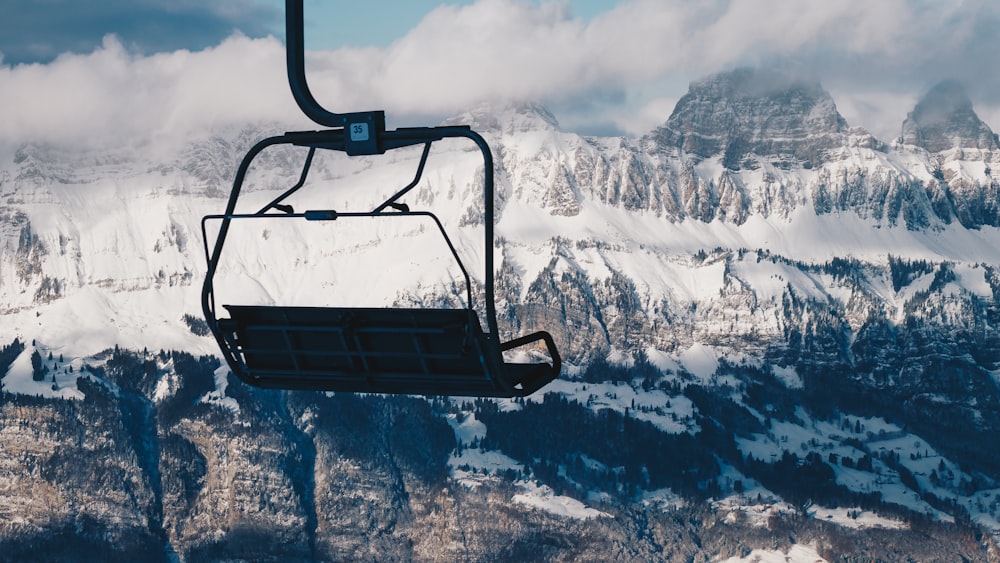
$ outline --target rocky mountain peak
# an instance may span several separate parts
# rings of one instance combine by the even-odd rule
[[[815,167],[825,161],[825,150],[843,145],[847,124],[837,110],[832,97],[818,83],[801,79],[775,71],[741,68],[732,71],[716,74],[692,83],[687,94],[680,99],[668,121],[650,135],[661,147],[672,148],[704,158],[721,155],[727,168],[753,167],[751,155],[770,160],[786,167],[797,161]]]
[[[493,103],[487,102],[446,120],[443,125],[470,125],[475,131],[508,134],[513,134],[539,130],[558,131],[560,126],[554,115],[546,108],[540,104],[528,102]]]
[[[939,83],[929,90],[908,115],[902,126],[902,140],[904,144],[920,146],[933,153],[959,148],[971,148],[991,150],[997,150],[1000,143],[997,136],[977,115],[963,85],[955,81],[948,80]]]

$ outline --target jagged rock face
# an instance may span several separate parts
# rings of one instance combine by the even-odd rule
[[[948,208],[962,225],[972,229],[983,225],[1000,226],[1000,182],[994,180],[988,183],[980,182],[966,178],[958,177],[946,183],[946,192],[940,199],[950,204]]]
[[[464,560],[713,560],[736,556],[781,537],[793,543],[837,541],[822,552],[828,561],[863,552],[875,559],[891,559],[886,550],[945,560],[957,551],[970,560],[992,549],[988,534],[981,543],[955,540],[974,536],[965,529],[938,528],[923,519],[921,532],[878,530],[871,536],[799,515],[787,522],[776,513],[764,524],[685,499],[667,507],[642,498],[648,489],[726,482],[718,467],[739,462],[731,437],[778,430],[732,399],[755,387],[766,411],[786,433],[803,411],[765,372],[745,364],[725,374],[717,398],[704,390],[672,398],[693,405],[695,417],[712,432],[663,432],[642,421],[642,406],[623,416],[608,408],[593,412],[556,394],[524,403],[476,402],[476,417],[488,427],[487,444],[457,446],[501,457],[501,450],[534,471],[530,479],[550,480],[583,499],[582,479],[604,491],[587,498],[610,517],[573,519],[517,504],[519,474],[482,476],[474,487],[453,478],[447,457],[456,450],[456,436],[444,417],[455,406],[445,401],[347,394],[289,393],[251,389],[231,378],[223,395],[230,406],[203,401],[218,360],[175,353],[156,356],[116,351],[104,365],[82,375],[83,400],[69,401],[0,394],[0,491],[0,545],[6,559],[191,561]],[[725,267],[723,296],[671,330],[693,331],[697,341],[757,355],[756,343],[771,341],[766,353],[776,366],[798,365],[814,407],[864,386],[881,403],[909,402],[922,427],[992,437],[997,409],[995,382],[975,364],[997,364],[997,331],[984,327],[973,297],[946,287],[968,274],[926,264],[893,262],[890,287],[903,292],[929,274],[936,281],[905,310],[909,320],[901,326],[883,319],[888,310],[872,304],[871,278],[885,274],[864,264],[841,261],[821,266],[790,264],[775,256],[746,254],[706,256],[705,267]],[[626,322],[637,291],[619,276],[594,287],[595,302],[613,302],[618,311],[603,316],[619,347],[644,338],[640,325]],[[839,311],[820,294],[810,295],[797,276],[857,294]],[[755,270],[780,271],[788,287],[763,296]],[[677,383],[684,376],[659,374],[646,383]],[[175,381],[171,395],[157,392],[163,380]],[[1000,292],[1000,277],[988,270],[989,285]],[[879,479],[894,479],[883,467]],[[943,484],[934,494],[951,493]],[[737,475],[749,484],[753,474]]]
[[[18,538],[72,536],[82,530],[120,546],[120,553],[137,558],[147,557],[160,550],[155,532],[155,489],[143,469],[128,428],[109,392],[95,384],[87,387],[87,400],[49,402],[31,397],[0,396],[0,441],[3,445],[0,468],[4,477],[0,483],[0,535],[7,540]],[[83,550],[70,557],[84,559],[97,555]],[[51,553],[59,553],[61,547],[50,545]],[[10,549],[5,547],[5,557],[10,556]]]
[[[480,475],[472,486],[451,476],[449,455],[456,451],[456,436],[445,417],[454,406],[445,401],[347,394],[289,393],[251,389],[232,379],[222,394],[230,406],[202,401],[218,361],[179,353],[154,355],[117,351],[80,381],[85,398],[72,401],[0,394],[0,491],[0,547],[8,560],[270,561],[449,560],[718,560],[748,553],[752,547],[805,543],[823,545],[823,557],[832,561],[856,554],[884,561],[905,552],[919,559],[946,560],[958,553],[968,561],[996,551],[988,535],[975,542],[967,529],[940,526],[922,519],[921,533],[904,530],[853,531],[811,518],[771,514],[765,525],[740,508],[732,512],[678,498],[667,507],[643,498],[643,487],[714,482],[720,464],[732,464],[733,446],[721,437],[733,431],[744,438],[752,428],[772,431],[748,413],[749,427],[736,424],[745,408],[724,398],[759,382],[728,375],[720,403],[730,410],[715,410],[709,394],[695,394],[700,420],[716,429],[710,433],[668,433],[608,409],[598,412],[556,396],[499,408],[495,402],[476,401],[476,417],[489,428],[483,446],[458,445],[502,458],[501,449],[535,471],[530,479],[548,479],[582,498],[577,479],[598,483],[600,494],[589,497],[607,516],[579,520],[517,503],[519,475]],[[809,316],[784,327],[786,334],[819,363],[818,372],[841,363],[845,343],[823,325],[845,321],[810,298],[796,297],[791,289],[779,300],[788,314]],[[948,350],[926,339],[928,325],[894,332],[889,325],[865,322],[865,344],[907,348],[906,366],[887,365],[887,377],[911,377],[923,358],[947,358]],[[956,390],[965,374],[950,363],[948,376],[920,396],[917,379],[908,379],[899,390],[877,375],[881,394],[904,393],[929,410]],[[743,314],[754,301],[739,298],[743,282],[729,274],[730,295],[723,307],[736,334],[755,324]],[[897,265],[893,286],[902,289],[925,271]],[[770,416],[784,417],[781,392],[774,388],[764,399]],[[856,269],[842,263],[831,267],[847,287]],[[613,280],[594,293],[626,295],[630,290]],[[171,394],[156,392],[164,378],[175,382]],[[862,307],[851,307],[848,323],[861,322]],[[984,400],[976,408],[989,417],[996,405]],[[970,388],[982,399],[992,391],[975,385]],[[781,432],[788,432],[790,418],[783,418]],[[673,399],[696,406],[682,395]],[[618,298],[618,307],[633,306]]]
[[[1000,143],[997,136],[976,114],[963,86],[957,82],[945,81],[932,88],[918,103],[903,123],[901,144],[919,147],[931,153],[934,160],[933,178],[926,182],[926,190],[935,214],[946,223],[956,221],[966,228],[1000,225],[1000,185],[992,171],[1000,167]],[[983,175],[969,172],[978,169],[983,170]]]
[[[915,145],[934,153],[955,149],[979,149],[995,151],[1000,143],[996,134],[976,115],[971,102],[962,84],[952,81],[944,81],[934,86],[917,104],[904,121],[902,129],[902,140],[904,144]]]
[[[572,166],[567,172],[579,191],[585,196],[601,202],[635,211],[647,211],[661,212],[663,204],[659,199],[663,192],[656,186],[655,173],[649,164],[633,146],[621,139],[609,146],[603,146],[594,140],[585,140],[574,148],[569,155]]]
[[[852,211],[861,217],[868,218],[889,226],[903,225],[912,230],[924,229],[932,225],[938,220],[949,223],[951,215],[951,206],[936,206],[933,186],[926,185],[904,171],[885,166],[870,168],[851,166],[834,170],[822,169],[809,187],[814,207],[819,214],[824,214],[845,211]]]
[[[116,350],[105,365],[81,375],[82,400],[69,401],[0,394],[0,492],[0,545],[5,560],[275,561],[450,560],[520,560],[561,555],[574,560],[605,560],[615,552],[629,559],[652,559],[664,550],[697,553],[693,527],[676,524],[671,514],[653,511],[641,516],[639,529],[632,526],[633,515],[584,521],[569,520],[513,503],[514,485],[496,476],[475,489],[450,480],[446,462],[455,445],[455,434],[432,404],[417,398],[255,391],[231,379],[226,395],[239,409],[198,401],[217,361],[180,354],[152,356]],[[154,398],[157,377],[173,378],[179,383],[172,396]],[[647,535],[671,538],[665,548]]]
[[[663,147],[675,149],[704,158],[722,154],[726,168],[737,169],[753,164],[745,160],[751,155],[787,166],[801,162],[815,167],[827,160],[826,150],[844,145],[845,122],[838,112],[832,98],[818,84],[791,79],[778,73],[739,69],[726,73],[717,74],[693,83],[687,94],[681,98],[667,122],[652,133],[652,138]]]

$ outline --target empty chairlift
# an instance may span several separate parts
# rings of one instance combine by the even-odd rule
[[[286,1],[289,82],[299,106],[314,121],[330,129],[285,134],[264,139],[251,148],[239,166],[225,212],[202,220],[207,269],[201,303],[209,326],[232,372],[245,383],[268,388],[429,395],[510,397],[530,395],[557,377],[560,371],[560,356],[550,335],[542,330],[503,343],[499,338],[494,299],[493,274],[493,202],[494,192],[492,152],[483,137],[465,126],[385,129],[383,111],[337,114],[325,110],[313,98],[305,81],[302,29],[302,0]],[[235,303],[216,304],[215,278],[233,220],[323,221],[352,220],[394,220],[404,217],[419,217],[433,222],[465,279],[464,308],[396,308],[269,306]],[[464,138],[475,144],[483,157],[484,241],[483,309],[486,331],[475,309],[469,274],[440,220],[430,211],[412,211],[399,200],[419,183],[433,142],[450,138]],[[296,213],[283,201],[304,186],[316,150],[342,151],[348,155],[374,155],[401,148],[424,146],[413,181],[369,212],[339,212],[327,209]],[[250,164],[263,150],[276,145],[308,147],[308,155],[298,182],[255,213],[236,214],[237,203]],[[502,352],[541,343],[549,359],[532,363],[505,362]],[[208,244],[206,222],[217,221],[219,226],[214,244]]]

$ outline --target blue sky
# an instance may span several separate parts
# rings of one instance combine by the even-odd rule
[[[432,124],[484,102],[543,102],[567,130],[590,134],[640,136],[665,121],[691,81],[740,66],[774,67],[821,81],[848,122],[891,142],[919,96],[941,79],[956,79],[966,84],[978,114],[995,129],[1000,129],[1000,79],[995,58],[1000,49],[1000,3],[993,0],[623,0],[464,0],[444,3],[425,0],[366,2],[342,0],[305,0],[309,79],[317,98],[334,111],[386,109],[390,126]],[[186,130],[253,120],[295,121],[298,117],[283,76],[283,0],[0,0],[0,143],[35,138],[67,138],[71,131],[82,137],[145,135],[182,135]]]
[[[189,0],[104,0],[88,1],[66,0],[0,0],[0,49],[7,64],[30,63],[47,63],[60,54],[68,52],[87,53],[101,46],[103,37],[109,33],[115,34],[133,50],[147,54],[184,48],[201,49],[218,43],[238,28],[250,36],[261,36],[275,29],[284,9],[269,2],[234,0],[209,1]]]
[[[304,11],[307,22],[306,41],[308,49],[332,49],[344,46],[385,46],[404,35],[415,26],[430,12],[444,2],[433,0],[384,0],[373,2],[363,2],[355,0],[305,0]],[[614,0],[575,0],[567,4],[573,16],[587,20],[614,7]],[[285,3],[281,0],[271,0],[270,4],[283,11]],[[474,0],[455,0],[447,3],[457,5],[470,5]],[[278,33],[283,36],[283,30]]]
[[[250,37],[261,37],[271,34],[284,39],[284,0],[99,0],[82,2],[78,0],[0,0],[0,50],[8,64],[29,63],[46,63],[65,52],[89,52],[101,46],[103,38],[108,33],[116,34],[124,44],[137,52],[148,54],[179,49],[199,50],[217,44],[236,30]],[[352,0],[304,0],[307,48],[318,50],[345,47],[386,46],[412,29],[429,13],[446,2],[435,0],[382,0],[371,2]],[[614,7],[613,0],[575,0],[566,4],[573,15],[587,20]],[[474,0],[454,0],[446,3],[453,5],[469,5]]]

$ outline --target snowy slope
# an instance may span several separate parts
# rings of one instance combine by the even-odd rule
[[[956,281],[982,295],[985,283],[975,264],[1000,262],[997,227],[968,228],[934,218],[922,229],[885,215],[874,217],[850,208],[817,213],[816,194],[834,178],[887,176],[927,182],[937,165],[932,155],[906,146],[887,152],[851,145],[819,169],[778,169],[764,162],[757,170],[724,170],[715,156],[692,167],[682,158],[645,153],[628,140],[584,138],[558,131],[550,117],[534,108],[513,108],[500,113],[484,132],[498,157],[497,270],[516,272],[518,292],[499,287],[501,301],[550,308],[527,295],[537,280],[577,272],[592,287],[620,275],[632,284],[640,308],[655,317],[711,306],[735,275],[762,302],[778,300],[787,284],[814,297],[847,300],[843,291],[821,279],[808,279],[777,263],[742,264],[728,272],[725,260],[692,261],[693,254],[759,249],[787,260],[816,264],[847,257],[883,267],[889,255],[960,264],[972,274]],[[204,270],[200,218],[223,209],[228,180],[242,150],[267,130],[245,129],[200,139],[181,154],[153,160],[137,148],[117,154],[70,154],[46,147],[26,146],[6,166],[2,187],[3,239],[0,248],[0,299],[5,315],[0,338],[38,339],[80,356],[111,345],[172,347],[210,353],[212,346],[178,321],[185,314],[200,316],[199,293]],[[462,277],[430,226],[393,221],[378,226],[274,222],[243,222],[234,228],[219,281],[220,297],[274,303],[302,304],[424,302],[452,300],[461,295]],[[477,184],[481,164],[469,146],[456,141],[441,144],[433,153],[421,188],[406,199],[414,207],[438,212],[476,283],[482,280],[482,229],[472,221],[482,206]],[[368,209],[410,179],[420,151],[409,150],[381,157],[319,157],[311,176],[315,191],[292,200],[299,208]],[[746,218],[696,217],[666,203],[680,198],[689,180],[710,191],[727,182],[744,187],[750,201]],[[254,210],[296,179],[303,151],[273,150],[250,175],[245,211]],[[980,154],[978,166],[950,163],[956,174],[989,182]],[[662,345],[669,335],[653,335],[643,344],[667,353],[679,351]],[[886,304],[898,304],[900,295],[883,295]],[[615,316],[604,303],[597,305],[605,316]],[[649,181],[638,194],[637,177]]]

